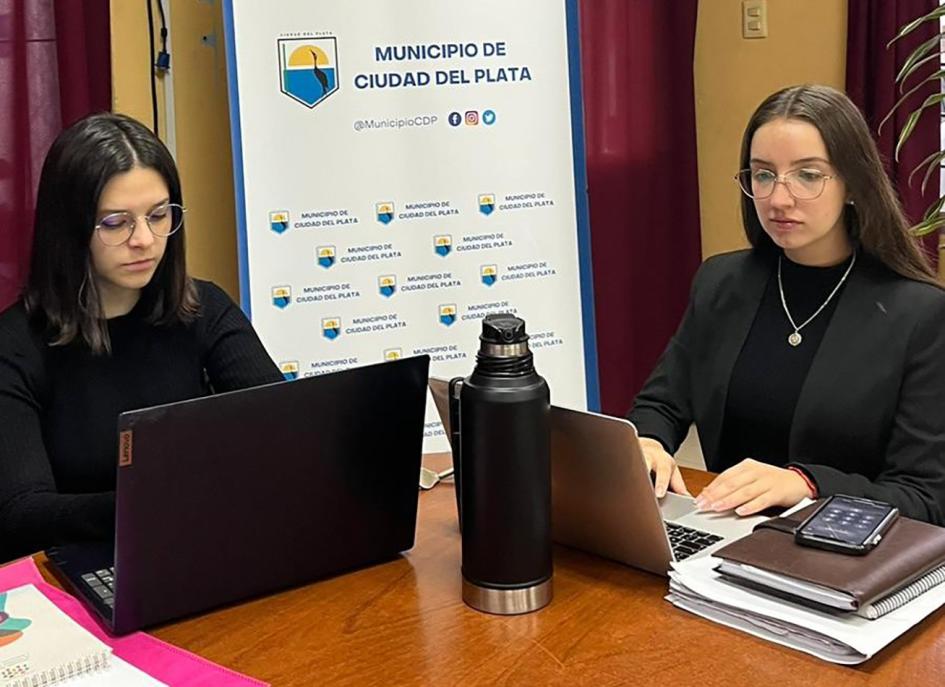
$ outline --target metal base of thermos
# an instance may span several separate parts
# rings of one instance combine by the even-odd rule
[[[462,585],[462,598],[466,604],[475,609],[487,613],[503,615],[512,615],[528,613],[542,608],[551,602],[553,595],[552,578],[531,587],[512,589],[499,589],[482,587],[469,582],[464,577]]]

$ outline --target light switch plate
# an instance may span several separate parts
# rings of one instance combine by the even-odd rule
[[[742,32],[743,38],[749,39],[766,38],[768,33],[767,20],[767,0],[743,0],[741,16],[742,22]]]

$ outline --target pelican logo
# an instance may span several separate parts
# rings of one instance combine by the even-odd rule
[[[491,215],[495,208],[495,198],[494,194],[480,194],[478,197],[479,210],[482,214],[487,216]]]
[[[394,218],[394,204],[391,202],[381,202],[376,204],[376,216],[378,221],[387,226]]]
[[[497,267],[494,263],[489,265],[482,265],[480,270],[482,283],[487,286],[491,286],[497,281]]]
[[[272,304],[281,309],[285,309],[291,302],[291,286],[276,286],[271,289]]]
[[[321,321],[323,336],[330,340],[335,340],[340,336],[341,330],[341,322],[340,318],[334,317],[329,318],[323,318]]]
[[[282,93],[311,109],[339,89],[337,42],[336,37],[318,37],[320,38],[278,39],[277,43],[280,71],[280,89]]]
[[[133,432],[129,430],[120,431],[119,440],[119,467],[131,466],[133,460]]]
[[[278,234],[284,233],[289,227],[289,213],[286,211],[274,211],[269,213],[270,226],[271,230]]]
[[[299,375],[299,365],[298,361],[284,361],[279,364],[279,366],[285,380],[290,381],[297,379]]]
[[[396,275],[384,275],[379,277],[378,278],[378,285],[380,294],[385,297],[392,297],[396,291]]]
[[[455,304],[443,304],[439,306],[439,319],[441,323],[447,326],[450,326],[455,323],[456,319],[457,309]]]
[[[433,239],[435,253],[440,256],[445,257],[451,252],[452,246],[452,242],[451,235],[435,235]]]
[[[336,249],[334,245],[327,245],[325,246],[318,246],[316,249],[317,264],[322,267],[327,269],[332,267],[335,263],[336,259]]]
[[[383,355],[385,361],[393,361],[401,359],[402,355],[402,348],[391,348],[384,350]]]

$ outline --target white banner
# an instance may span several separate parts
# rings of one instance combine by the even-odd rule
[[[549,381],[553,403],[579,408],[598,407],[581,112],[576,0],[480,0],[475,3],[440,0],[281,0],[277,4],[248,0],[229,0],[225,7],[240,254],[242,304],[266,346],[288,378],[313,375],[404,356],[430,354],[434,376],[468,376],[474,365],[482,317],[491,312],[513,312],[525,320],[538,371]],[[446,448],[432,403],[428,407],[427,451]]]

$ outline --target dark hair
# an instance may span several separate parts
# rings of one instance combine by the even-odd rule
[[[918,246],[911,232],[894,189],[885,171],[878,151],[867,124],[857,106],[841,91],[822,85],[802,85],[785,88],[771,95],[759,106],[748,122],[742,141],[740,169],[750,168],[750,148],[754,134],[761,126],[775,119],[794,119],[809,123],[819,130],[832,165],[843,180],[853,203],[844,205],[845,225],[853,241],[896,273],[914,280],[940,285],[926,255]],[[741,193],[742,218],[747,238],[756,250],[766,253],[776,251],[775,245],[763,229],[752,200]]]
[[[152,169],[161,175],[168,188],[170,202],[182,204],[180,181],[174,160],[159,138],[138,121],[120,114],[100,113],[85,117],[61,132],[52,145],[46,157],[39,182],[30,269],[24,299],[27,310],[32,317],[43,318],[52,345],[65,345],[80,336],[94,353],[110,352],[110,340],[91,261],[89,246],[95,226],[97,206],[103,188],[114,175],[139,167]],[[195,288],[186,271],[183,225],[167,242],[163,257],[150,281],[140,294],[146,320],[157,325],[192,321],[199,307]]]

